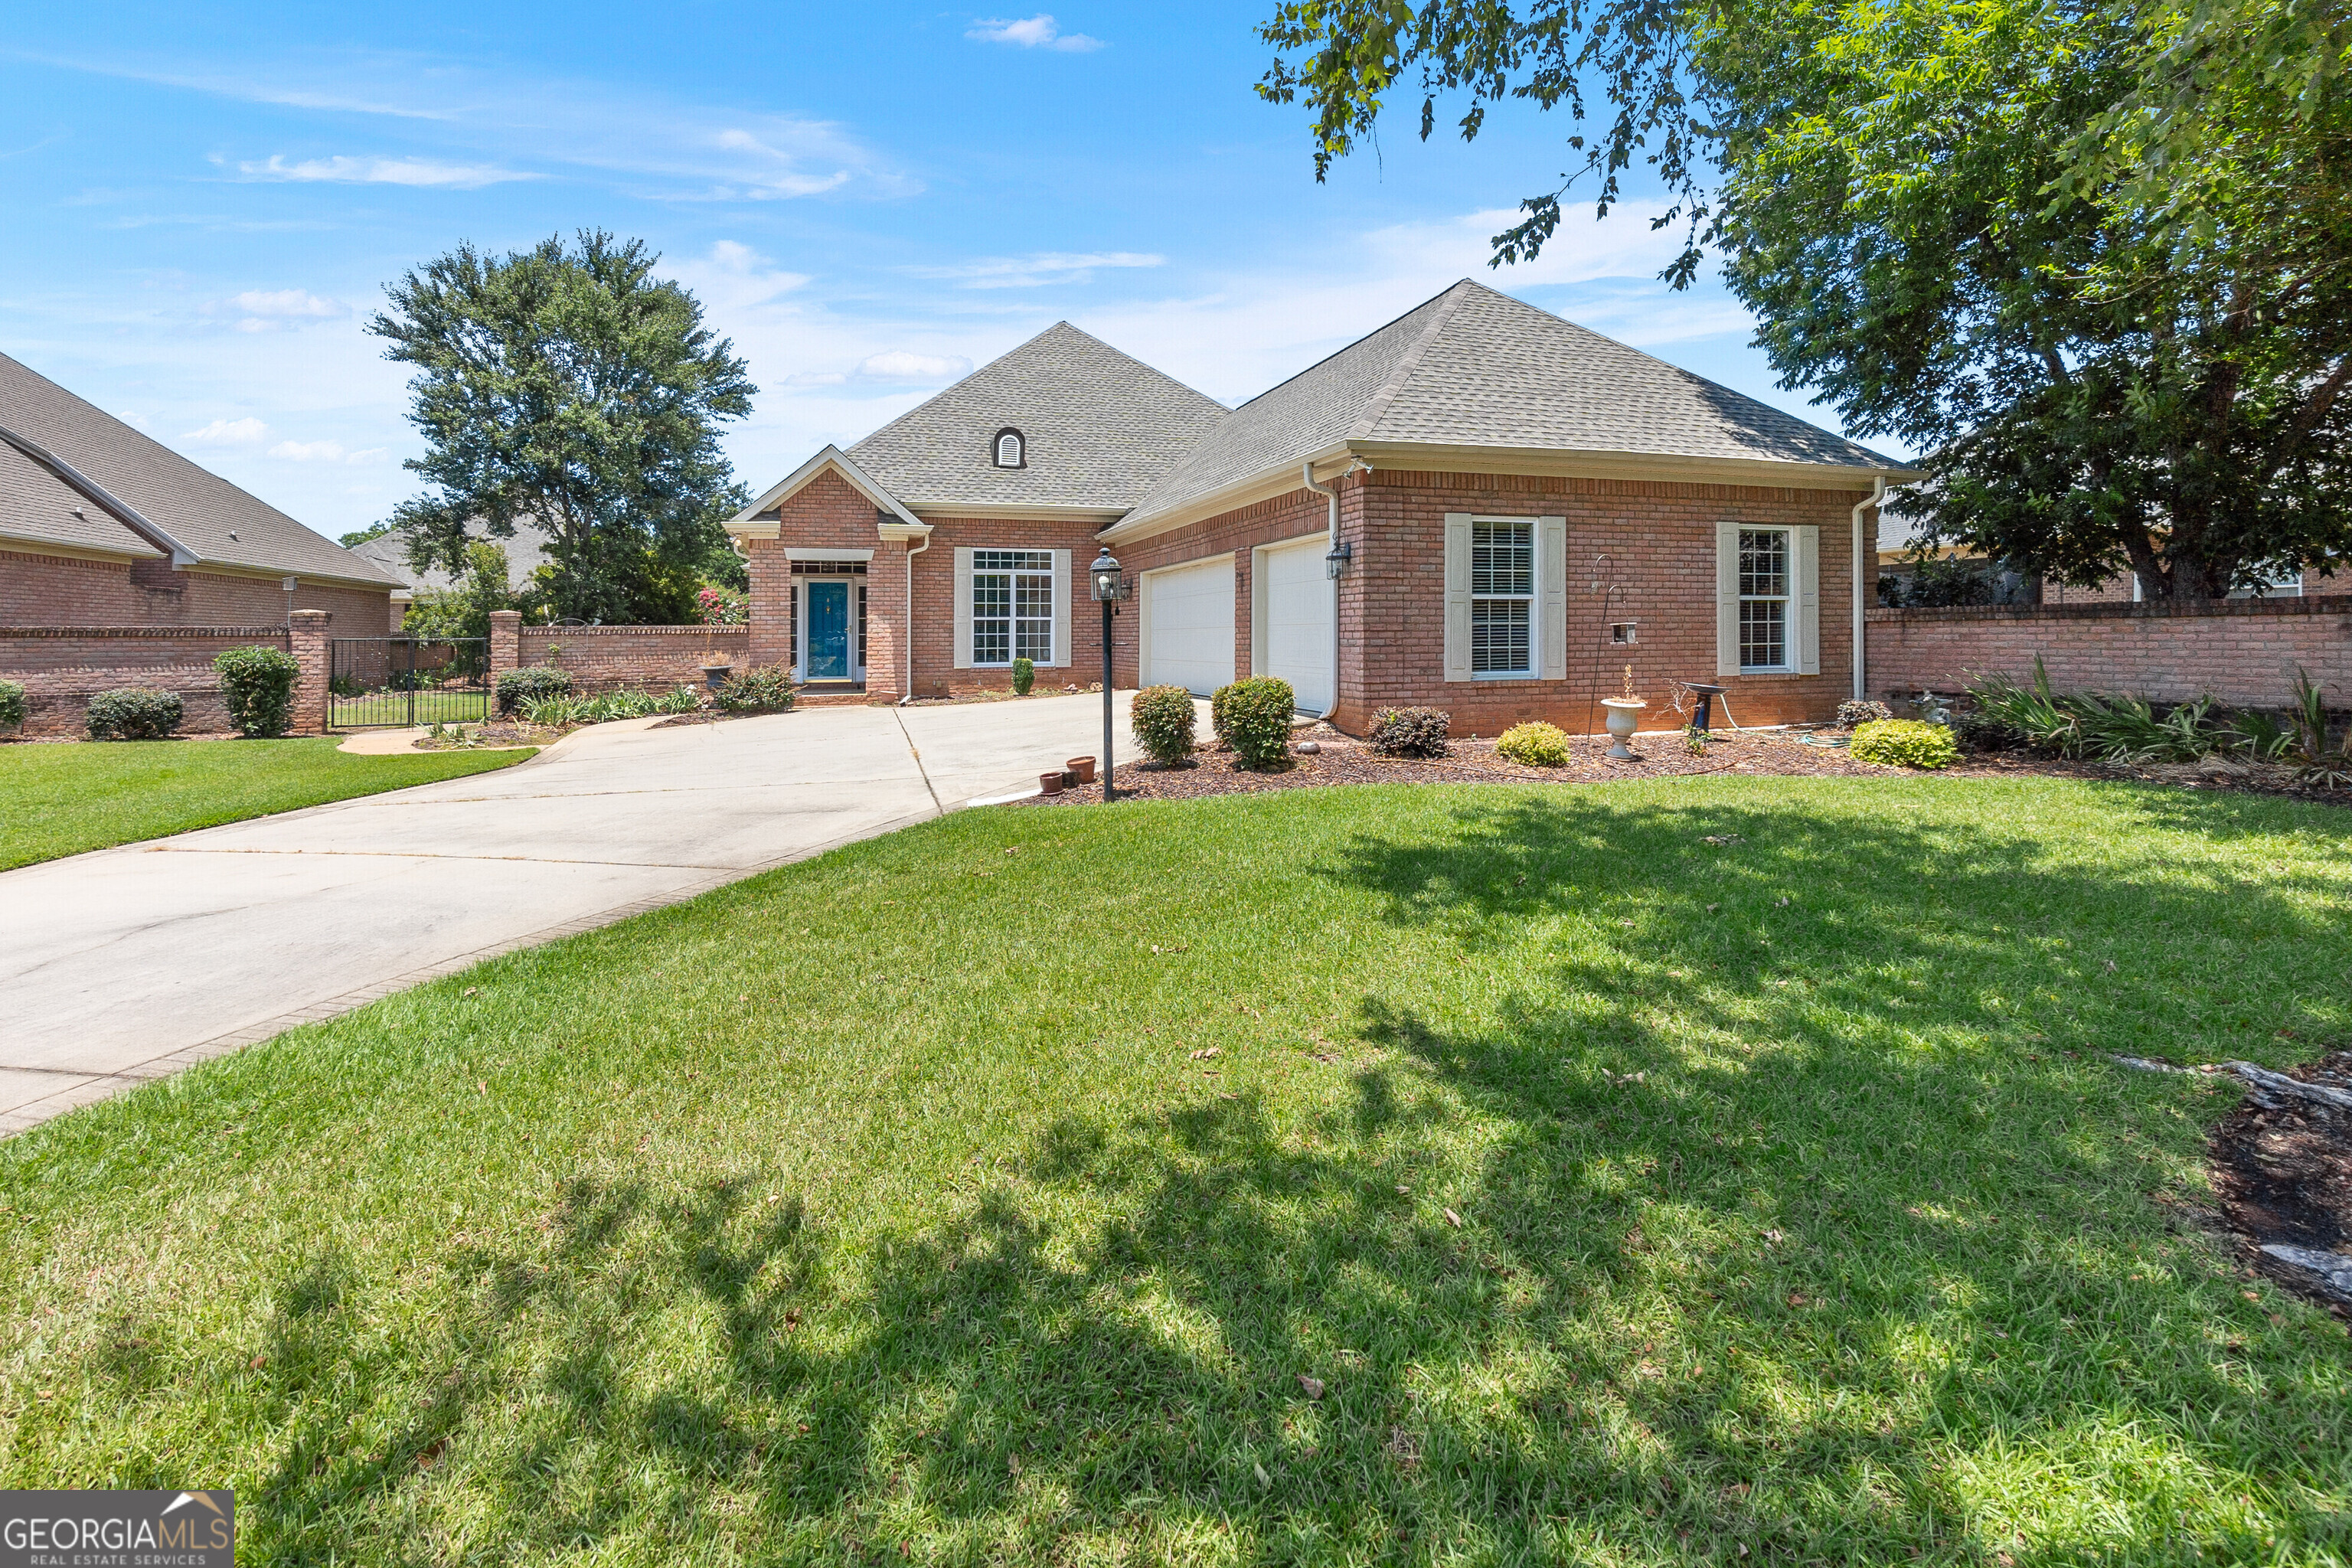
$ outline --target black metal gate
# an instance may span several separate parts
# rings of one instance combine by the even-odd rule
[[[328,727],[333,730],[481,722],[490,716],[488,638],[393,637],[331,638]]]

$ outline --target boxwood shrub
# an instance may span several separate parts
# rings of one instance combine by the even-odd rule
[[[224,650],[213,662],[222,678],[223,694],[233,727],[247,738],[274,738],[285,735],[290,726],[294,690],[299,672],[299,663],[285,649],[257,645]]]
[[[1034,686],[1035,677],[1034,661],[1025,655],[1013,658],[1011,667],[1011,688],[1016,695],[1024,697],[1030,693]]]
[[[1885,720],[1863,723],[1853,731],[1849,752],[1856,759],[1873,763],[1926,769],[1941,769],[1958,760],[1958,747],[1948,728],[1911,720]]]
[[[1368,738],[1370,749],[1377,753],[1401,757],[1440,758],[1448,755],[1450,716],[1445,710],[1428,707],[1384,708],[1375,713]]]
[[[0,679],[0,729],[19,726],[25,722],[26,715],[26,687],[20,682]]]
[[[1136,739],[1153,760],[1167,765],[1189,760],[1195,746],[1196,710],[1192,697],[1185,688],[1171,685],[1155,685],[1138,691],[1130,707],[1130,724]]]
[[[1558,727],[1546,721],[1526,721],[1504,730],[1496,743],[1497,753],[1524,765],[1549,767],[1563,766],[1570,759],[1569,736]]]
[[[157,740],[168,737],[184,720],[184,700],[175,692],[132,688],[105,691],[91,698],[87,710],[88,730],[93,739],[100,741]]]
[[[498,710],[502,715],[513,715],[526,700],[568,696],[575,689],[572,678],[562,670],[546,667],[525,667],[501,673],[496,683]]]
[[[730,713],[758,713],[788,711],[795,700],[788,667],[780,665],[749,668],[726,679],[711,700],[714,707]]]
[[[1258,770],[1273,766],[1287,756],[1291,721],[1296,706],[1295,692],[1288,682],[1274,677],[1251,677],[1223,687],[1213,697],[1213,723],[1223,741],[1236,753],[1244,768]]]

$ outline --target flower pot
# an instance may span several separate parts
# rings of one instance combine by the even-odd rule
[[[1063,781],[1064,775],[1060,771],[1043,772],[1039,776],[1042,794],[1048,795],[1057,795],[1063,792],[1064,786]]]
[[[1096,758],[1091,755],[1070,758],[1066,764],[1069,772],[1075,775],[1075,782],[1079,784],[1090,784],[1096,781]]]
[[[1613,742],[1605,755],[1613,760],[1638,760],[1627,742],[1637,731],[1641,713],[1647,704],[1644,700],[1637,699],[1611,698],[1601,700],[1606,712],[1605,724]]]
[[[701,666],[708,689],[714,692],[719,690],[731,671],[732,665],[725,664]]]

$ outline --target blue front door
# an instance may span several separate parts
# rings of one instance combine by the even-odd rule
[[[805,679],[812,680],[846,679],[851,678],[849,610],[849,584],[837,581],[811,581],[807,585],[808,623]]]

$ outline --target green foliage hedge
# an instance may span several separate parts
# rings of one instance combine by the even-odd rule
[[[0,679],[0,728],[18,726],[24,723],[26,716],[26,687],[20,682]]]
[[[247,738],[275,738],[284,736],[290,727],[295,687],[299,674],[299,661],[288,651],[269,646],[256,645],[225,650],[214,660],[215,670],[221,675],[224,696],[233,727]]]
[[[1235,752],[1245,768],[1255,770],[1271,767],[1287,756],[1291,721],[1296,706],[1295,693],[1288,682],[1274,677],[1253,677],[1229,684],[1213,694],[1212,700],[1213,724],[1222,741]]]
[[[1186,761],[1195,747],[1196,709],[1190,691],[1181,687],[1158,684],[1139,690],[1131,702],[1130,723],[1135,737],[1152,759],[1166,765]]]
[[[90,700],[86,712],[89,736],[98,741],[157,740],[168,737],[184,720],[184,700],[175,692],[133,688],[101,692]]]
[[[1450,716],[1445,710],[1430,707],[1384,708],[1375,713],[1368,738],[1370,749],[1378,754],[1421,758],[1443,758],[1449,753]]]
[[[498,710],[501,715],[512,715],[526,702],[570,695],[574,689],[572,678],[562,670],[545,667],[525,667],[499,674],[496,685]]]
[[[1496,748],[1500,754],[1523,765],[1550,767],[1563,766],[1570,758],[1569,736],[1558,727],[1546,721],[1528,721],[1507,728],[1497,740]]]
[[[1033,689],[1035,678],[1034,661],[1026,656],[1014,658],[1011,666],[1011,688],[1017,696],[1027,696]]]
[[[728,677],[712,698],[713,705],[721,710],[733,713],[781,712],[790,710],[795,699],[788,667],[781,665],[750,668]]]
[[[1849,752],[1858,760],[1879,764],[1926,769],[1941,769],[1958,760],[1958,748],[1948,728],[1911,720],[1885,720],[1867,722],[1854,728]]]

